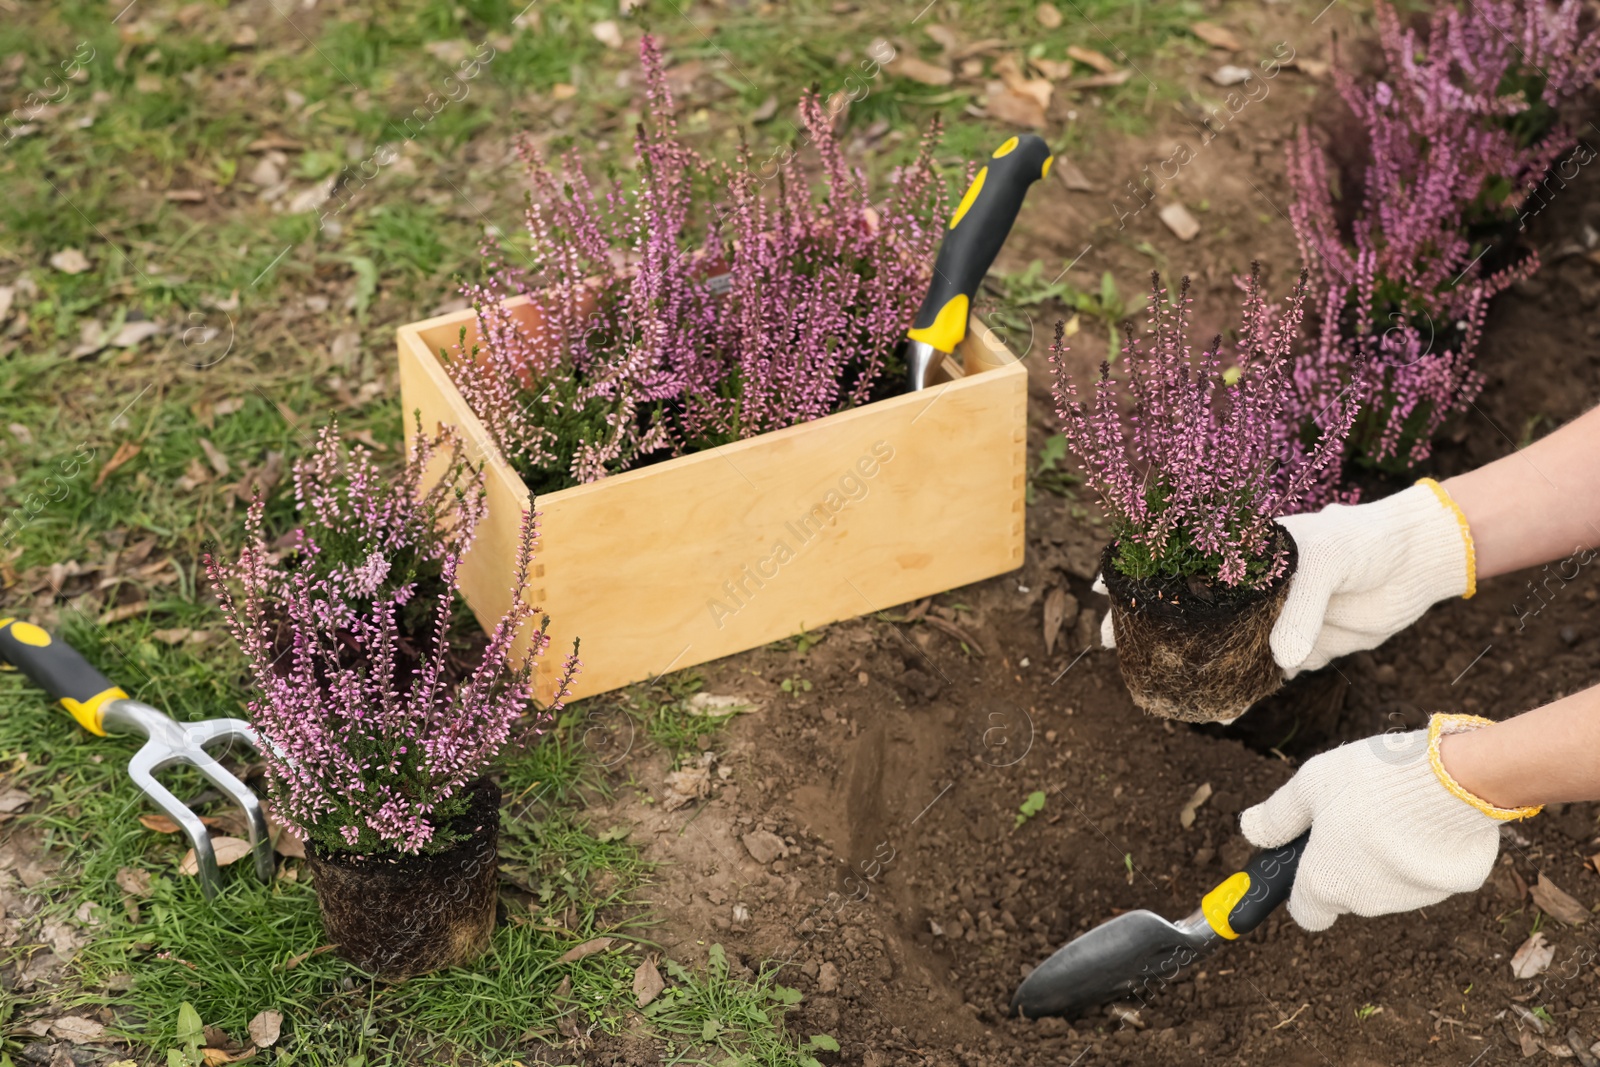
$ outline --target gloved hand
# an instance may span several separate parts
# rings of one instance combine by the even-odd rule
[[[1445,770],[1437,752],[1441,736],[1491,724],[1476,716],[1436,714],[1426,730],[1380,734],[1313,757],[1276,794],[1241,814],[1241,831],[1256,847],[1271,848],[1286,844],[1310,827],[1311,834],[1299,865],[1288,906],[1295,923],[1312,932],[1328,928],[1341,913],[1373,916],[1420,908],[1480,887],[1492,869],[1498,851],[1501,822],[1535,815],[1540,808],[1499,809],[1464,789]]]
[[[1474,549],[1465,519],[1443,488],[1428,478],[1384,500],[1358,505],[1330,505],[1315,513],[1286,516],[1278,520],[1294,537],[1298,550],[1298,562],[1285,603],[1270,637],[1274,658],[1288,677],[1321,667],[1339,656],[1375,647],[1416,620],[1433,603],[1455,596],[1470,597],[1475,591]],[[1109,612],[1100,627],[1103,645],[1116,647]],[[1105,593],[1104,582],[1097,577],[1094,591]]]
[[[1279,520],[1294,538],[1300,554],[1289,592],[1270,639],[1274,657],[1288,677],[1324,666],[1331,660],[1356,651],[1373,648],[1420,617],[1433,603],[1456,596],[1471,597],[1475,591],[1475,554],[1466,519],[1442,487],[1428,478],[1384,500],[1358,505],[1330,505],[1315,513],[1287,516]]]

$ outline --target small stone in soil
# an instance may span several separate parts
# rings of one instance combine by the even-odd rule
[[[787,854],[787,849],[782,839],[775,834],[764,830],[756,830],[744,835],[742,841],[752,857],[759,863],[765,865]]]
[[[1569,625],[1561,628],[1558,636],[1563,643],[1570,647],[1578,643],[1581,635],[1575,628]]]
[[[817,978],[819,992],[828,993],[836,991],[839,985],[839,977],[837,969],[832,962],[823,962],[820,967]]]
[[[1376,669],[1374,677],[1377,684],[1384,686],[1392,686],[1398,681],[1398,672],[1392,664],[1383,664]]]

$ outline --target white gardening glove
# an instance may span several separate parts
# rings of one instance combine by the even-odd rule
[[[1280,517],[1278,521],[1294,536],[1299,561],[1270,641],[1275,660],[1290,679],[1304,670],[1315,670],[1343,655],[1375,647],[1419,618],[1433,603],[1456,596],[1471,597],[1475,591],[1475,553],[1465,518],[1443,488],[1429,478],[1380,502],[1356,505],[1328,505],[1319,512]],[[1101,623],[1102,644],[1109,649],[1116,645],[1109,611]],[[1106,594],[1103,577],[1097,576],[1092,590]]]
[[[1293,536],[1298,549],[1298,564],[1270,640],[1274,658],[1288,677],[1321,667],[1343,655],[1375,647],[1419,618],[1433,603],[1456,596],[1471,597],[1475,591],[1475,559],[1471,536],[1464,516],[1442,487],[1428,478],[1384,500],[1358,505],[1330,505],[1315,513],[1286,516],[1278,520]]]
[[[1501,822],[1537,814],[1539,808],[1500,809],[1472,795],[1452,779],[1437,757],[1440,736],[1491,724],[1489,720],[1467,715],[1434,715],[1427,730],[1383,734],[1345,745],[1310,759],[1284,787],[1240,816],[1241,831],[1258,848],[1273,848],[1286,844],[1310,827],[1311,833],[1297,871],[1288,906],[1295,923],[1312,932],[1328,928],[1341,913],[1374,916],[1429,906],[1451,895],[1478,889],[1489,875],[1498,852]]]
[[[1103,617],[1100,628],[1102,644],[1105,648],[1111,649],[1116,647],[1112,617],[1111,612],[1108,610]],[[1103,595],[1108,595],[1108,591],[1103,578],[1103,574],[1097,573],[1091,588],[1093,592]]]

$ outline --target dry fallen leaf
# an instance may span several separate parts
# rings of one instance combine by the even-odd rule
[[[711,795],[712,787],[709,768],[701,765],[689,765],[666,775],[664,779],[666,789],[662,799],[663,811],[675,811],[697,800]]]
[[[1067,56],[1090,67],[1103,74],[1117,73],[1119,69],[1115,61],[1095,50],[1074,45],[1067,48]]]
[[[71,275],[76,275],[82,273],[90,268],[90,262],[82,252],[75,248],[67,248],[52,255],[49,260],[51,266],[64,273]]]
[[[1223,87],[1228,87],[1241,84],[1249,80],[1254,75],[1250,69],[1231,64],[1225,64],[1209,74],[1208,77],[1216,84]]]
[[[618,23],[612,19],[595,23],[591,28],[591,32],[595,38],[607,47],[616,50],[624,48],[624,40]]]
[[[1010,89],[999,84],[999,91],[990,94],[985,101],[985,108],[990,117],[1003,123],[1037,129],[1045,127],[1047,120],[1045,111],[1035,96]]]
[[[210,465],[218,476],[225,476],[230,473],[231,465],[226,457],[209,439],[202,437],[198,441]]]
[[[150,637],[167,645],[178,645],[186,641],[194,631],[187,628],[178,628],[174,629],[165,629],[153,631]]]
[[[1243,46],[1236,35],[1224,27],[1208,21],[1200,21],[1193,23],[1190,28],[1194,35],[1213,47],[1230,51],[1239,51]]]
[[[18,789],[10,789],[0,795],[0,813],[7,814],[14,813],[24,806],[31,802],[32,798],[30,794]]]
[[[1555,951],[1554,946],[1546,944],[1544,934],[1536,931],[1517,949],[1511,959],[1510,964],[1514,977],[1521,979],[1531,979],[1544,972],[1551,964]]]
[[[1568,925],[1580,925],[1586,922],[1590,917],[1588,910],[1577,900],[1562,890],[1541,872],[1536,883],[1529,888],[1534,903],[1548,915]]]
[[[570,99],[576,96],[578,92],[577,87],[569,83],[561,82],[552,86],[551,91],[552,98],[557,101],[562,101]]]
[[[149,604],[147,600],[140,600],[106,611],[100,615],[98,621],[101,626],[109,626],[145,614],[149,609]]]
[[[1160,209],[1159,218],[1181,241],[1191,241],[1200,231],[1200,224],[1182,203],[1173,202]]]
[[[1192,827],[1197,817],[1197,811],[1212,795],[1212,786],[1208,782],[1201,785],[1181,809],[1179,815],[1181,826],[1186,830]]]
[[[1035,11],[1035,16],[1040,25],[1047,29],[1058,29],[1063,23],[1063,18],[1059,9],[1052,3],[1047,2],[1039,4]]]
[[[607,950],[613,943],[614,939],[609,937],[600,937],[585,942],[569,950],[560,957],[558,962],[565,963],[570,963]]]
[[[306,855],[304,842],[286,827],[269,823],[269,835],[272,841],[274,849],[278,854],[287,858],[294,858],[305,859]]]
[[[116,874],[116,884],[131,896],[146,897],[151,894],[151,877],[149,871],[127,867],[121,867]]]
[[[1060,81],[1071,77],[1075,65],[1070,61],[1062,61],[1054,60],[1043,57],[1035,57],[1028,60],[1029,66],[1042,76],[1053,81]]]
[[[647,958],[637,968],[632,982],[638,1008],[643,1008],[654,1000],[665,989],[665,984],[653,960]]]
[[[888,64],[888,70],[893,74],[930,86],[948,86],[953,80],[954,76],[951,70],[903,52]]]
[[[57,1019],[50,1023],[49,1032],[52,1036],[67,1040],[74,1044],[84,1044],[99,1040],[103,1035],[105,1027],[100,1023],[91,1019],[75,1016],[66,1016]]]
[[[119,445],[111,459],[101,468],[92,486],[97,491],[112,473],[137,456],[142,450],[141,446],[125,440]]]
[[[334,950],[339,946],[335,944],[329,944],[290,957],[283,966],[284,970],[292,969],[308,959]]]
[[[250,845],[248,841],[230,836],[216,836],[211,839],[217,865],[221,867],[227,866],[250,854]],[[187,851],[180,864],[180,873],[192,876],[198,875],[198,860],[195,852],[192,848]]]
[[[1069,594],[1061,585],[1053,586],[1046,596],[1043,607],[1043,634],[1047,655],[1052,654],[1066,613],[1066,607]]]
[[[257,1014],[248,1024],[248,1029],[252,1042],[257,1046],[263,1048],[272,1047],[280,1038],[283,1016],[279,1011],[266,1010]]]
[[[1096,188],[1076,165],[1064,156],[1058,154],[1052,172],[1069,190],[1080,192],[1093,192]]]
[[[960,37],[954,29],[946,25],[934,23],[924,26],[924,32],[947,53],[954,53],[960,46]]]
[[[169,834],[181,832],[181,827],[168,816],[147,814],[139,816],[139,822],[148,829],[155,832]]]
[[[1007,55],[995,64],[995,69],[1005,87],[1014,92],[1033,97],[1043,109],[1048,109],[1055,88],[1047,78],[1027,78],[1022,73],[1016,56]]]
[[[1315,80],[1321,80],[1327,77],[1331,69],[1331,63],[1327,61],[1305,57],[1296,57],[1291,66]]]
[[[1131,68],[1107,74],[1100,74],[1071,80],[1065,84],[1065,88],[1074,90],[1081,89],[1115,87],[1125,83],[1134,75]]]
[[[159,323],[147,321],[127,322],[110,339],[109,344],[115,347],[126,348],[136,347],[145,340],[162,332],[163,328]]]
[[[204,1067],[218,1067],[233,1062],[234,1056],[225,1050],[213,1047],[206,1047],[200,1050]]]

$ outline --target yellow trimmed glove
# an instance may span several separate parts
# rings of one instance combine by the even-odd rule
[[[1241,830],[1255,847],[1270,848],[1286,844],[1310,827],[1311,832],[1287,906],[1295,923],[1312,932],[1328,928],[1341,913],[1374,916],[1430,906],[1449,896],[1478,889],[1491,872],[1499,848],[1501,823],[1534,815],[1540,808],[1500,809],[1473,795],[1452,779],[1439,760],[1438,745],[1442,735],[1490,725],[1490,720],[1472,716],[1435,714],[1426,730],[1388,733],[1341,746],[1308,760],[1292,779],[1267,800],[1241,813]]]
[[[1376,646],[1420,617],[1433,603],[1456,596],[1471,597],[1475,591],[1475,554],[1466,519],[1444,489],[1429,478],[1384,500],[1358,505],[1330,505],[1315,513],[1287,516],[1278,520],[1293,536],[1300,553],[1287,598],[1270,638],[1274,658],[1288,677],[1324,666],[1337,657]]]

